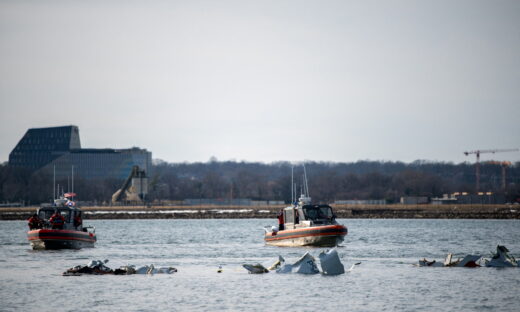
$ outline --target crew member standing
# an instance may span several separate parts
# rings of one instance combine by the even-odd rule
[[[39,229],[42,227],[42,223],[40,219],[37,214],[33,214],[28,220],[28,225],[30,229],[31,230],[35,229]]]
[[[278,222],[279,226],[278,227],[279,231],[284,230],[284,223],[283,208],[279,213],[277,217],[278,218]]]
[[[50,224],[51,222],[52,229],[63,229],[64,224],[65,220],[63,216],[61,215],[59,211],[56,211],[51,217],[49,220]]]
[[[80,228],[82,224],[82,220],[80,214],[76,214],[75,218],[74,219],[74,226],[77,230],[79,226]]]

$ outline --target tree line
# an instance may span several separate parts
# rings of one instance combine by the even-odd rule
[[[438,197],[455,192],[475,193],[475,165],[468,163],[453,163],[422,161],[416,161],[411,163],[371,161],[360,161],[350,163],[306,162],[305,166],[310,194],[314,201],[331,203],[336,200],[359,199],[384,199],[391,203],[398,202],[401,196],[417,196]],[[155,159],[149,177],[149,188],[148,201],[164,200],[203,199],[226,199],[249,198],[255,200],[282,200],[288,203],[291,199],[291,181],[296,182],[298,194],[303,181],[303,167],[299,165],[294,166],[288,162],[260,163],[254,162],[218,161],[214,159],[207,162],[189,163],[169,163]],[[51,201],[53,192],[52,177],[39,172],[34,173],[26,169],[10,167],[6,164],[0,164],[0,203],[19,202],[26,204],[37,204]],[[481,190],[504,194],[509,203],[520,200],[520,161],[506,169],[506,189],[502,184],[502,168],[499,164],[481,163]],[[123,180],[117,179],[108,179],[97,181],[89,181],[76,177],[73,185],[79,200],[100,203],[109,203],[113,193],[122,186]],[[70,180],[55,181],[66,191],[70,189]]]

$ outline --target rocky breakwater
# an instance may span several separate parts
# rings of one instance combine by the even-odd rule
[[[285,205],[263,206],[258,207],[246,206],[155,206],[148,207],[142,206],[113,206],[83,207],[84,219],[225,219],[258,218],[275,219],[279,212]],[[520,205],[514,205],[392,205],[332,205],[337,218],[421,218],[444,219],[520,219]],[[14,207],[10,208],[0,208],[0,220],[26,220],[36,211],[37,207]]]
[[[227,219],[234,218],[238,219],[243,218],[275,218],[280,208],[276,207],[256,207],[244,206],[194,207],[152,207],[150,208],[144,207],[128,209],[128,207],[110,207],[110,209],[104,209],[100,207],[84,209],[85,218],[92,219]]]
[[[338,205],[334,206],[334,210],[337,216],[341,218],[418,218],[443,219],[520,219],[520,205],[432,205],[426,204],[424,205]]]

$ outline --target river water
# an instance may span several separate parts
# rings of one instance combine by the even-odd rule
[[[351,311],[518,311],[520,304],[520,269],[468,268],[424,268],[413,266],[420,258],[443,260],[448,251],[460,257],[470,253],[489,256],[499,243],[505,245],[515,257],[520,258],[520,220],[506,220],[342,219],[338,221],[348,227],[349,233],[338,252],[346,268],[357,262],[362,262],[352,272],[337,276],[282,274],[271,273],[260,275],[249,274],[240,266],[245,263],[270,265],[281,254],[289,263],[308,251],[317,258],[322,248],[295,248],[264,246],[262,227],[275,220],[257,219],[214,219],[203,220],[86,220],[85,224],[95,225],[98,236],[96,247],[79,250],[32,251],[26,239],[26,223],[21,221],[0,221],[0,311],[211,311],[220,310],[243,311]],[[108,266],[114,268],[127,264],[165,266],[175,266],[179,272],[171,275],[85,276],[63,277],[61,273],[72,266],[86,264],[90,259],[110,259]],[[217,273],[218,265],[223,266],[223,273]]]

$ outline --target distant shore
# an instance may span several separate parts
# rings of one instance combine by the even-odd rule
[[[82,207],[84,214],[84,219],[234,219],[261,218],[274,219],[278,213],[285,205],[277,205],[275,206],[155,206],[150,207],[142,206],[110,206]],[[337,218],[405,218],[452,219],[520,219],[520,205],[397,205],[332,205]],[[0,220],[26,220],[35,212],[38,207],[0,207]]]

